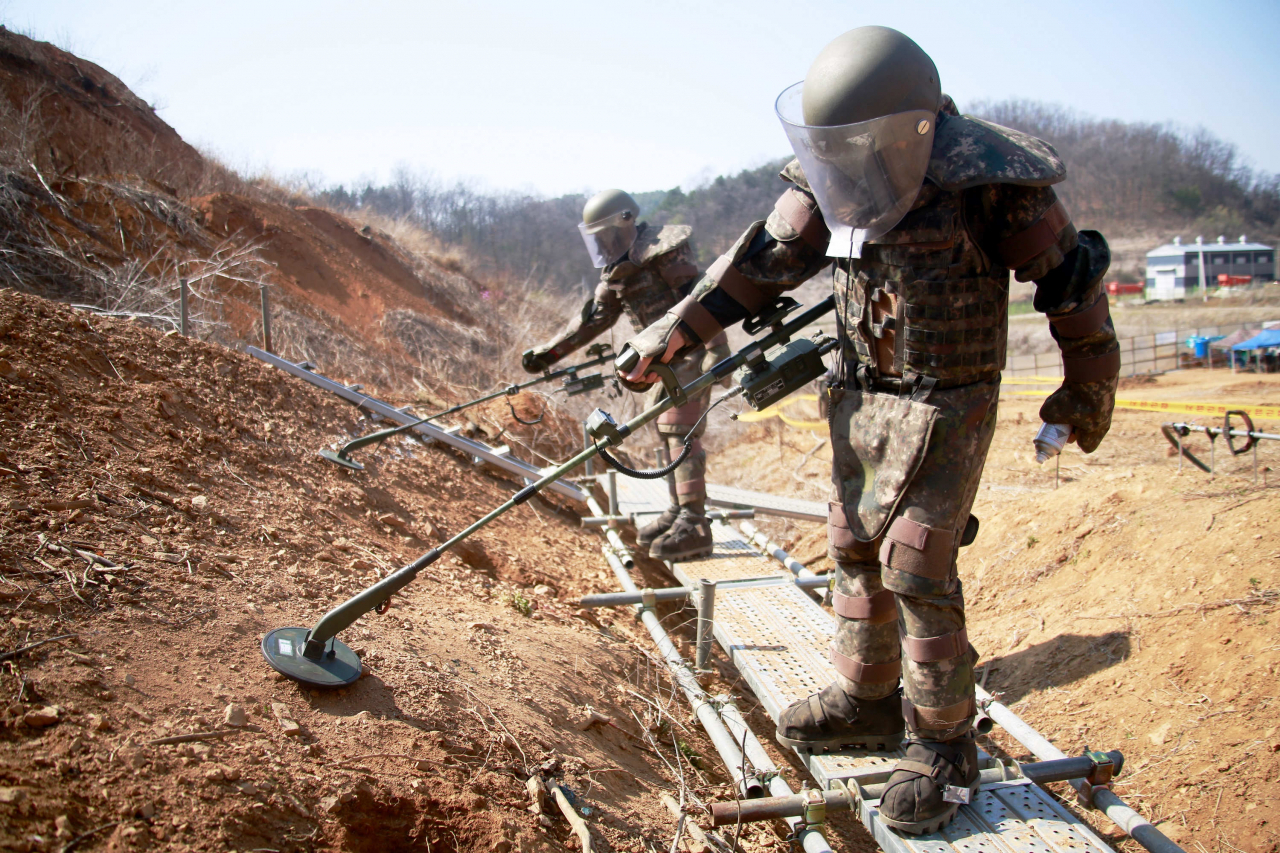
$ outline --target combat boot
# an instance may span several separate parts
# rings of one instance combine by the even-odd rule
[[[957,738],[943,742],[920,740],[913,737],[908,746],[905,759],[898,763],[886,784],[879,806],[879,817],[886,824],[908,834],[919,835],[935,832],[950,823],[961,805],[971,803],[979,790],[979,775],[976,740],[971,731]]]
[[[636,538],[637,545],[647,552],[655,539],[668,531],[674,523],[681,509],[677,504],[665,509],[656,519],[637,529]]]
[[[712,555],[714,544],[709,520],[703,515],[694,512],[687,507],[681,507],[676,519],[668,530],[653,541],[648,554],[655,559],[671,561]]]
[[[836,682],[820,691],[790,705],[779,715],[775,737],[781,744],[806,752],[819,752],[843,749],[892,750],[901,745],[905,732],[900,694],[897,690],[880,699],[861,699],[847,695]]]

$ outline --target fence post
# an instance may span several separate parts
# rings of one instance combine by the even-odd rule
[[[270,312],[267,285],[260,285],[261,309],[262,319],[263,349],[269,353],[273,353],[270,319]]]
[[[188,283],[185,277],[180,277],[179,282],[180,294],[180,332],[184,337],[189,335],[188,293]]]

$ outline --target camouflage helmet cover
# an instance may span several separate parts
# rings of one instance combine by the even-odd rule
[[[595,267],[602,268],[621,259],[633,245],[638,234],[637,220],[639,215],[639,206],[629,194],[619,189],[608,189],[593,195],[584,205],[582,222],[578,227]]]

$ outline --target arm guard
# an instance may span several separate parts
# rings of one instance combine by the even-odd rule
[[[583,346],[610,329],[621,315],[622,308],[619,296],[608,287],[606,283],[601,282],[592,298],[585,303],[578,317],[571,321],[557,336],[533,352],[543,355],[542,360],[545,366],[550,366],[565,356]]]
[[[1101,280],[1111,262],[1108,245],[1102,235],[1094,231],[1078,232],[1052,188],[1000,185],[977,188],[985,220],[984,247],[999,263],[1013,270],[1018,281],[1036,281],[1035,309],[1048,315],[1054,339],[1058,342],[1064,361],[1064,384],[1045,401],[1039,414],[1045,422],[1073,425],[1079,447],[1087,453],[1096,449],[1109,429],[1121,357]]]
[[[1041,419],[1049,423],[1069,423],[1075,428],[1077,444],[1086,452],[1095,451],[1109,430],[1120,368],[1120,352],[1102,283],[1110,258],[1108,246],[1101,234],[1095,231],[1084,231],[1079,234],[1078,244],[1055,269],[1037,282],[1036,304],[1052,303],[1044,308],[1051,325],[1051,332],[1063,354],[1065,383],[1047,399],[1040,410]]]

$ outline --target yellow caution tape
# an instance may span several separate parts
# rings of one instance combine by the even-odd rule
[[[1117,398],[1115,402],[1115,407],[1138,410],[1169,413],[1224,416],[1227,411],[1243,411],[1252,418],[1260,420],[1280,419],[1280,406],[1230,403],[1226,404],[1185,401],[1151,401]],[[1012,391],[1008,394],[1023,396],[1048,396],[1049,391]]]

